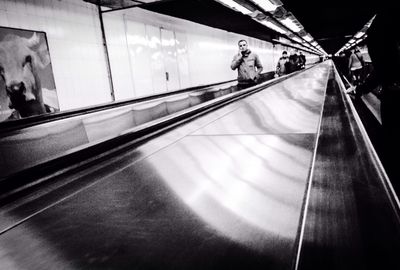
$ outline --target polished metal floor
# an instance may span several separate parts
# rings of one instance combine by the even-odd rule
[[[74,176],[74,182],[85,182],[79,189],[60,195],[59,191],[53,191],[53,196],[37,194],[17,206],[3,210],[1,215],[0,254],[0,269],[246,269],[291,269],[296,257],[303,202],[309,177],[331,63],[324,63],[246,98],[193,121],[154,140],[108,163]]]

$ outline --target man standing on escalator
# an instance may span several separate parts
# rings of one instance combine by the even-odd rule
[[[239,90],[256,85],[259,79],[261,73],[263,69],[263,67],[259,58],[258,55],[252,52],[248,49],[248,45],[246,40],[240,40],[238,43],[239,48],[239,52],[234,57],[231,64],[231,69],[233,70],[238,69],[238,90]]]

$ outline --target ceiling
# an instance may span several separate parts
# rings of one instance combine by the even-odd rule
[[[115,9],[127,8],[136,7],[159,1],[163,1],[161,0],[84,0],[82,1],[87,2],[109,8],[114,10]]]
[[[304,27],[328,53],[335,53],[358,31],[375,15],[376,11],[371,1],[359,0],[336,0],[332,1],[310,0],[281,0],[287,10],[291,11]]]
[[[372,18],[376,11],[371,1],[359,0],[336,0],[332,1],[310,0],[280,0],[283,4],[285,9],[291,12],[304,27],[307,32],[318,42],[327,53],[335,53],[358,31]],[[148,4],[140,5],[140,6],[149,10],[207,25],[213,27],[254,37],[265,40],[270,40],[277,37],[277,33],[254,21],[250,17],[234,11],[213,0],[165,0],[151,1],[135,1]],[[116,4],[121,4],[118,2],[135,2],[131,0],[100,0],[104,4],[108,2]],[[85,0],[86,1],[94,2],[99,0]],[[388,0],[380,0],[381,3]]]
[[[162,1],[143,7],[146,9],[156,12],[188,20],[228,31],[255,37],[264,40],[271,40],[277,37],[277,33],[256,22],[248,16],[242,14],[234,11],[213,0],[170,0],[168,1]]]

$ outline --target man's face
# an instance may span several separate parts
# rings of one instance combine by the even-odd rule
[[[243,41],[238,44],[240,52],[241,51],[246,51],[247,49],[247,43],[244,41]]]

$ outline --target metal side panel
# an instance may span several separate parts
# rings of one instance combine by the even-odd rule
[[[400,269],[400,225],[398,217],[398,206],[391,196],[391,192],[387,185],[385,174],[379,162],[374,154],[373,149],[350,103],[341,92],[339,78],[332,72],[328,82],[327,95],[321,125],[321,133],[318,143],[308,205],[305,216],[304,236],[301,246],[298,269]]]
[[[230,269],[238,267],[249,269],[290,269],[304,191],[311,161],[314,135],[297,135],[293,136],[223,137],[187,137],[175,144],[133,165],[116,172],[100,182],[35,216],[0,236],[0,264],[11,269],[179,269]]]

